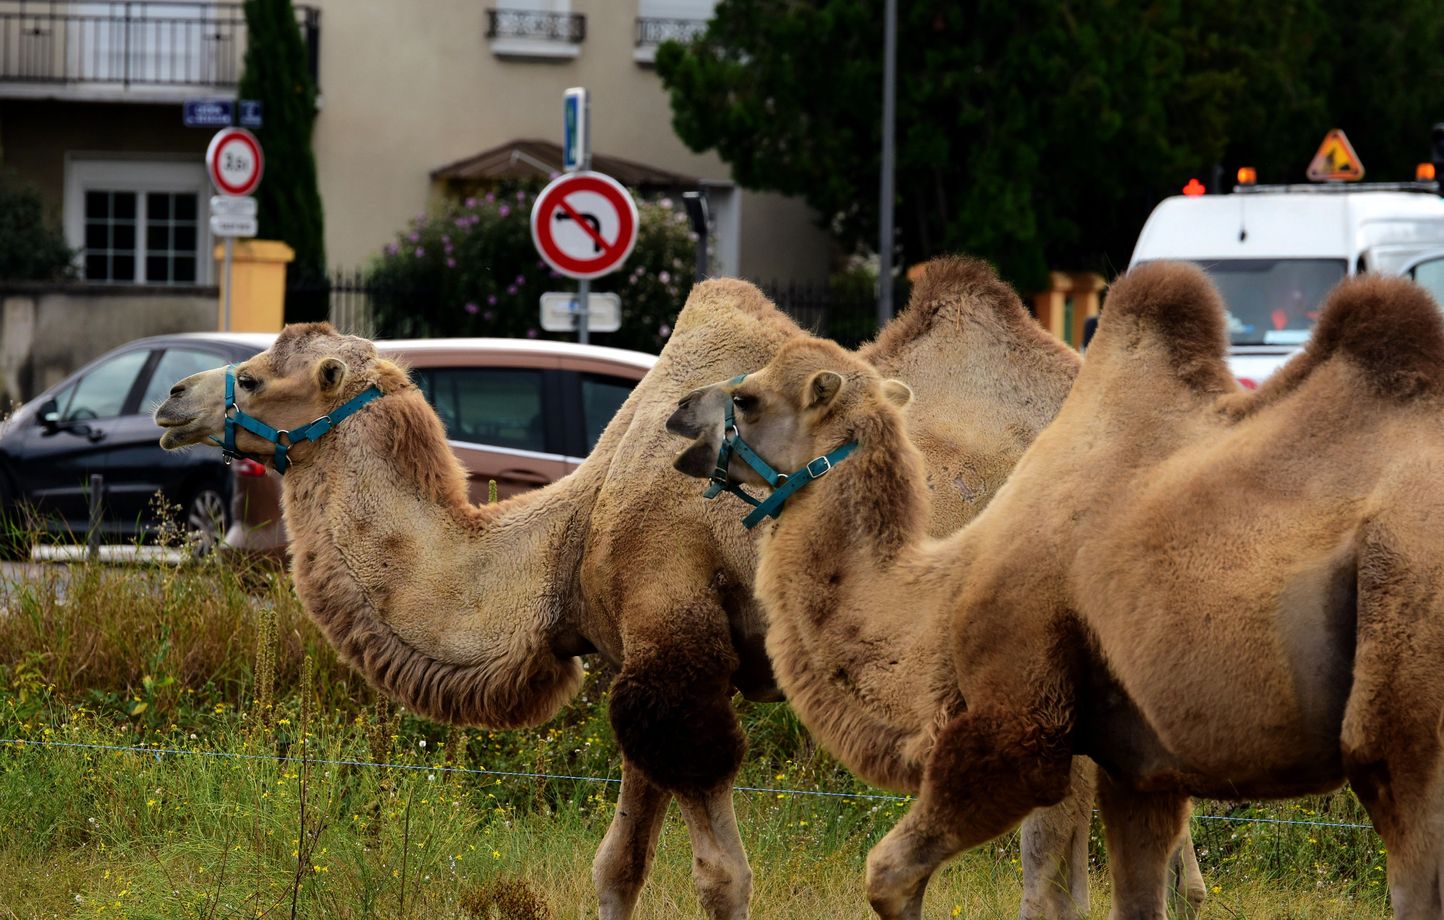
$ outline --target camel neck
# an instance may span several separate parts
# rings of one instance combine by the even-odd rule
[[[465,501],[465,478],[447,446],[440,425],[418,392],[408,390],[386,396],[336,429],[285,477],[283,494],[296,588],[307,608],[348,661],[420,713],[447,721],[494,726],[532,725],[549,717],[577,684],[580,669],[567,651],[580,603],[577,572],[595,476],[582,471],[547,488],[491,506],[477,507]]]

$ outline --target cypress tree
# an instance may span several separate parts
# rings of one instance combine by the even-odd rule
[[[264,151],[265,171],[257,193],[260,238],[284,240],[295,250],[295,260],[288,268],[289,287],[285,313],[286,322],[326,319],[327,311],[323,210],[317,186],[316,169],[311,140],[316,113],[317,85],[309,67],[308,53],[291,0],[245,0],[244,11],[249,34],[238,96],[262,102],[263,127],[255,129]]]

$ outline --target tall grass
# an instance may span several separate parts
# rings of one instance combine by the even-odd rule
[[[595,916],[589,861],[611,818],[619,760],[606,717],[606,674],[592,673],[580,697],[546,728],[519,732],[462,731],[393,709],[339,662],[302,611],[284,573],[214,560],[178,567],[118,569],[87,565],[31,567],[0,583],[0,737],[24,742],[0,746],[0,917],[522,918]],[[869,917],[860,883],[865,852],[908,807],[894,798],[816,798],[809,790],[874,794],[818,749],[785,706],[739,705],[752,748],[738,784],[770,790],[737,794],[740,824],[756,875],[753,913],[759,917]],[[1212,893],[1211,915],[1273,919],[1385,917],[1382,852],[1371,830],[1199,821],[1193,828]],[[926,916],[1012,917],[1018,907],[1020,871],[1015,835],[977,850],[949,865],[930,888]],[[639,917],[698,916],[685,829],[675,818],[666,825],[657,865],[639,908]],[[1202,813],[1365,824],[1356,800],[1344,794],[1259,807],[1199,803]],[[1094,830],[1094,914],[1107,911],[1105,857]],[[125,746],[144,750],[123,752],[54,744]],[[524,778],[504,772],[585,778]]]

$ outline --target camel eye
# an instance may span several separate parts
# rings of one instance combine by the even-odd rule
[[[755,396],[743,394],[734,394],[732,398],[733,403],[736,408],[745,412],[755,408],[757,404],[757,399]]]
[[[253,377],[246,375],[242,375],[237,378],[237,383],[241,388],[247,392],[252,392],[258,387],[258,381]]]

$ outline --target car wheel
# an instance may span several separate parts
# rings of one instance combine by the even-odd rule
[[[185,525],[188,538],[187,542],[198,556],[209,555],[222,544],[230,523],[229,502],[221,490],[213,486],[203,486],[192,495],[185,507]]]

